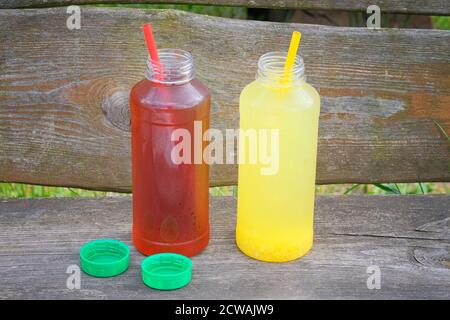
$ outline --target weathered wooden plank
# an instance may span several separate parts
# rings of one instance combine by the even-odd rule
[[[448,133],[450,126],[450,32],[431,30],[408,30],[386,29],[375,31],[364,29],[235,20],[197,15],[176,11],[82,8],[82,30],[67,30],[65,8],[48,9],[8,10],[0,11],[0,30],[10,30],[0,34],[0,180],[42,184],[76,186],[94,189],[130,191],[130,148],[128,95],[131,85],[143,77],[146,51],[141,31],[142,22],[149,21],[153,23],[159,47],[178,47],[191,51],[195,58],[198,77],[210,87],[213,96],[212,127],[221,129],[238,127],[238,99],[241,89],[255,77],[257,57],[268,51],[287,48],[292,30],[298,29],[303,32],[302,51],[307,68],[308,81],[320,90],[322,101],[319,138],[317,183],[366,182],[450,181],[449,142],[435,125],[436,120]],[[235,184],[238,179],[235,165],[216,165],[212,167],[211,185]]]
[[[276,1],[270,0],[260,0],[256,1],[252,0],[161,0],[157,1],[147,0],[0,0],[0,8],[31,8],[36,7],[67,6],[73,4],[121,3],[155,3],[178,4],[196,4],[213,5],[240,6],[252,8],[296,9],[327,10],[365,11],[369,5],[377,4],[383,13],[391,13],[424,14],[431,15],[446,15],[450,14],[450,6],[447,0],[424,0],[420,1],[414,0],[383,0],[375,2],[368,0],[363,1],[343,0],[336,1],[322,0],[280,0]]]
[[[136,252],[131,242],[131,202],[129,197],[94,199],[68,199],[14,200],[0,202],[0,299],[24,298],[55,299],[93,298],[122,299],[206,299],[256,299],[260,298],[291,299],[420,299],[427,298],[450,299],[450,196],[339,196],[319,197],[316,202],[315,243],[311,252],[302,259],[290,263],[278,264],[260,262],[249,258],[239,252],[235,245],[234,236],[236,200],[231,197],[211,197],[212,238],[207,249],[193,258],[193,281],[188,287],[172,292],[163,292],[149,289],[142,284],[139,270],[143,256]],[[82,243],[99,237],[113,237],[124,241],[132,248],[130,268],[124,275],[109,279],[96,279],[83,274],[81,278],[81,289],[72,291],[66,288],[66,270],[69,265],[79,264],[78,252]],[[367,267],[377,265],[381,272],[381,290],[369,290],[366,285],[368,277]]]

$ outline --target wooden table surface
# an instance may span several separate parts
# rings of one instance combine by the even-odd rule
[[[234,244],[236,197],[211,197],[211,239],[207,250],[193,258],[193,280],[187,287],[171,292],[156,291],[145,286],[141,281],[140,264],[144,257],[135,250],[131,242],[131,198],[127,196],[106,198],[7,200],[0,202],[0,299],[168,299],[269,299],[338,299],[363,299],[450,298],[450,196],[441,195],[427,196],[321,196],[316,199],[315,241],[312,251],[302,259],[282,264],[260,262],[243,255]],[[124,240],[131,248],[130,268],[123,274],[113,278],[99,279],[81,273],[81,289],[67,289],[67,268],[71,265],[79,265],[79,248],[85,242],[102,236]],[[367,289],[367,281],[371,274],[366,272],[371,265],[380,268],[381,289]]]

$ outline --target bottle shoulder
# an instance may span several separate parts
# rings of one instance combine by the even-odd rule
[[[206,101],[210,101],[210,93],[206,86],[198,80],[194,78],[194,79],[186,83],[178,85],[167,85],[154,82],[144,79],[135,84],[131,90],[130,95],[130,101],[143,107],[154,108],[189,108],[194,107]]]
[[[302,93],[301,93],[306,99],[305,99],[308,104],[312,106],[317,105],[318,108],[320,108],[320,96],[318,92],[313,86],[308,83],[305,82],[303,86],[302,87]]]

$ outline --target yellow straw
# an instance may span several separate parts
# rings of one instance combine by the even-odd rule
[[[292,36],[287,56],[285,63],[283,79],[287,79],[289,77],[295,62],[295,60],[299,46],[301,37],[301,33],[298,31],[293,31]]]

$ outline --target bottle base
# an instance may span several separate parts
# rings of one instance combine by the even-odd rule
[[[187,256],[193,256],[199,253],[205,249],[208,244],[209,240],[209,229],[205,233],[193,240],[181,243],[164,243],[153,241],[148,240],[140,236],[133,230],[132,236],[132,240],[136,249],[141,253],[148,256],[149,255],[168,252],[181,254]]]
[[[257,260],[267,262],[287,262],[299,259],[307,254],[311,250],[313,242],[312,239],[295,246],[289,245],[284,245],[280,243],[276,244],[271,244],[260,241],[256,241],[245,236],[237,234],[236,241],[237,246],[241,252],[250,257]],[[255,246],[255,243],[260,244]]]

